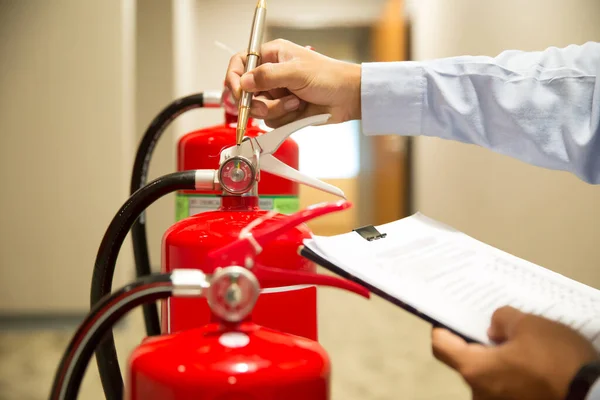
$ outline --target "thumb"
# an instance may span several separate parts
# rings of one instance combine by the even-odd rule
[[[517,323],[518,324],[526,314],[512,307],[506,306],[495,311],[493,315],[492,314],[491,324],[488,330],[488,335],[490,339],[496,342],[501,342],[512,339],[515,335]]]
[[[251,92],[258,92],[267,91],[279,88],[285,88],[291,91],[300,89],[304,87],[308,81],[308,74],[297,66],[294,62],[284,62],[282,63],[266,63],[241,76],[241,85],[242,89]]]
[[[467,357],[468,345],[465,340],[443,328],[434,328],[432,332],[432,342],[433,354],[435,358],[452,368],[456,370],[460,369],[466,361]]]

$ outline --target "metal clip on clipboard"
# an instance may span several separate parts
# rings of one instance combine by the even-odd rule
[[[387,237],[387,233],[381,233],[372,225],[368,225],[358,228],[352,230],[356,232],[368,241],[378,240],[379,239]]]

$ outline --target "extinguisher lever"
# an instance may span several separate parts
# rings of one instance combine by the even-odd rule
[[[257,151],[260,162],[257,166],[258,172],[264,171],[272,174],[337,196],[345,199],[346,197],[342,190],[332,185],[326,183],[318,179],[305,175],[279,160],[273,155],[289,136],[303,128],[323,124],[329,120],[331,114],[321,114],[305,118],[295,121],[264,134],[253,138],[248,138],[239,146],[235,145],[225,149],[221,152],[220,161],[221,165],[229,159],[235,157],[242,157],[248,159],[256,159]]]
[[[270,156],[261,158],[261,170],[305,185],[337,196],[346,199],[346,197],[343,191],[337,187],[312,177],[305,175],[293,168],[272,156]]]
[[[256,138],[256,140],[262,149],[269,154],[273,154],[284,142],[287,139],[294,133],[308,126],[316,126],[324,124],[330,119],[331,115],[329,114],[320,114],[301,119],[284,125]]]
[[[348,200],[340,200],[335,202],[325,202],[312,205],[304,209],[290,215],[284,217],[275,227],[265,228],[253,233],[255,239],[261,246],[276,238],[286,231],[300,224],[324,215],[350,208],[352,205]]]
[[[224,246],[210,252],[207,257],[211,261],[217,266],[222,266],[223,264],[239,262],[239,260],[252,259],[257,255],[261,253],[263,246],[283,233],[293,227],[310,220],[330,213],[343,210],[351,207],[351,203],[346,200],[341,200],[334,202],[326,202],[313,205],[290,215],[281,216],[276,224],[271,224],[269,228],[257,229],[266,220],[277,214],[273,212],[268,213],[263,216],[258,218],[242,229],[238,239]]]
[[[351,281],[331,276],[302,271],[296,271],[270,267],[262,265],[258,265],[251,271],[260,282],[277,282],[277,286],[315,285],[320,286],[327,286],[347,290],[366,298],[370,298],[370,292],[362,286]],[[263,284],[263,286],[269,286]]]
[[[215,268],[222,268],[227,266],[244,264],[258,279],[264,285],[273,286],[318,285],[335,287],[348,290],[369,299],[369,291],[357,284],[340,278],[301,271],[293,271],[269,267],[254,262],[256,255],[260,254],[266,244],[291,228],[315,218],[351,207],[351,203],[345,200],[335,202],[322,203],[310,206],[298,212],[280,218],[276,224],[270,224],[268,228],[260,229],[260,225],[266,220],[271,218],[276,213],[268,213],[252,222],[242,230],[238,239],[231,243],[210,252],[208,258]]]
[[[319,125],[324,123],[330,118],[331,114],[322,114],[308,117],[292,122],[259,136],[255,138],[248,138],[241,144],[228,147],[221,152],[220,162],[222,163],[228,159],[235,156],[242,156],[248,158],[253,156],[254,149],[257,145],[263,157],[274,154],[287,138],[299,130],[312,125]]]

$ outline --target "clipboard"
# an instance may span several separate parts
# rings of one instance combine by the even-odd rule
[[[432,325],[434,327],[445,329],[460,337],[468,343],[475,343],[482,344],[481,342],[467,336],[443,324],[432,317],[424,313],[377,287],[353,275],[320,256],[310,249],[303,245],[300,248],[299,254],[304,257],[333,273],[345,279],[349,280],[362,286],[369,290],[370,292]],[[386,239],[387,233],[381,233],[372,225],[368,225],[352,230],[368,241]]]
[[[600,310],[600,290],[594,288],[494,247],[420,213],[375,227],[367,225],[342,234],[326,237],[315,236],[298,249],[299,255],[343,278],[362,286],[375,295],[421,319],[435,327],[444,328],[468,342],[491,346],[497,344],[486,334],[493,312],[502,306],[509,305],[526,312],[568,325],[590,341],[596,350],[600,352],[600,320],[596,317]],[[566,293],[573,298],[568,303],[563,300]]]

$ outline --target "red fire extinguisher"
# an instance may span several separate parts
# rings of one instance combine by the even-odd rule
[[[326,123],[330,115],[324,114],[299,120],[264,134],[246,138],[239,147],[233,142],[219,153],[218,169],[183,170],[160,177],[136,190],[111,221],[98,251],[92,282],[91,299],[92,306],[111,293],[112,279],[120,247],[131,226],[140,223],[144,210],[156,200],[169,193],[185,190],[212,192],[216,190],[222,193],[222,205],[218,210],[203,212],[186,218],[173,225],[164,235],[161,272],[167,274],[175,270],[194,270],[213,275],[212,264],[206,262],[211,252],[248,235],[254,225],[259,224],[266,230],[285,220],[285,214],[259,209],[258,190],[263,172],[322,190],[344,198],[341,189],[304,175],[273,156],[291,134],[304,127]],[[316,291],[315,286],[297,285],[290,287],[289,280],[278,280],[272,277],[259,278],[262,289],[254,310],[255,322],[271,329],[316,340],[316,302],[301,295],[309,290]],[[262,245],[249,239],[260,251],[255,262],[290,272],[314,273],[317,266],[297,253],[303,240],[310,237],[310,232],[304,224],[293,227]],[[202,327],[211,322],[214,316],[206,299],[172,297],[163,302],[163,335]],[[113,336],[110,331],[97,346],[96,359],[104,390],[108,398],[122,398],[123,385]],[[149,160],[138,153],[136,160]],[[141,278],[150,273],[139,273]]]
[[[213,315],[213,322],[200,327],[147,339],[135,349],[129,358],[124,399],[129,400],[329,400],[330,361],[326,352],[316,341],[258,325],[251,317],[262,289],[271,285],[322,285],[346,289],[369,299],[369,291],[357,284],[340,278],[312,273],[274,268],[262,263],[260,256],[276,238],[310,219],[349,207],[348,201],[318,205],[288,216],[265,215],[258,223],[247,224],[239,238],[207,253],[202,261],[211,274],[206,274],[200,269],[184,269],[146,276],[101,299],[77,330],[68,347],[57,370],[51,392],[50,400],[69,400],[76,399],[84,373],[95,348],[121,317],[138,305],[161,299],[170,300],[187,297],[205,298]]]
[[[190,238],[211,234],[211,238],[206,241],[206,248],[213,248],[218,242],[231,240],[237,229],[232,230],[230,221],[224,222],[221,211],[234,212],[239,221],[250,220],[260,215],[259,210],[275,211],[281,214],[288,214],[299,210],[298,182],[287,177],[270,173],[267,168],[261,168],[256,196],[249,196],[241,202],[236,193],[227,192],[223,197],[223,189],[219,187],[207,187],[200,190],[177,191],[177,221],[184,220],[173,225],[166,233],[163,239],[163,251],[162,270],[166,271],[191,265],[191,261],[204,257],[204,241],[194,242]],[[257,322],[266,326],[317,340],[317,308],[316,287],[297,287],[281,290],[273,289],[261,296],[256,307],[255,318]],[[178,171],[198,169],[218,169],[220,161],[219,156],[223,149],[235,143],[237,108],[229,91],[225,90],[220,98],[225,114],[225,123],[187,133],[178,140]],[[161,309],[162,323],[161,331],[170,333],[203,325],[209,321],[210,312],[205,301],[194,299],[172,299],[165,303]],[[314,263],[295,255],[292,246],[309,235],[305,229],[301,228],[278,241],[275,251],[266,253],[272,259],[270,264],[294,270],[317,271]],[[283,139],[273,154],[276,159],[294,169],[298,169],[298,144],[289,136]],[[257,138],[268,132],[261,128],[256,120],[249,119],[246,134],[247,138]],[[293,317],[282,310],[295,309]],[[197,218],[184,219],[199,213],[205,213]]]
[[[237,119],[237,109],[230,92],[226,90],[199,93],[176,100],[166,107],[150,124],[139,146],[134,165],[131,184],[131,194],[145,186],[152,152],[162,133],[175,118],[185,112],[197,108],[210,108],[223,107],[225,116],[224,123],[187,133],[180,138],[177,145],[177,171],[219,168],[220,151],[234,143]],[[314,339],[318,338],[317,317],[317,296],[315,287],[299,287],[285,290],[274,289],[264,293],[256,307],[255,317],[258,322],[266,326]],[[164,259],[165,251],[172,255],[179,250],[185,251],[185,242],[178,241],[179,234],[174,234],[177,229],[189,231],[191,225],[201,223],[202,219],[195,219],[191,222],[184,219],[199,213],[216,211],[243,211],[238,204],[223,196],[222,190],[202,188],[203,189],[179,190],[176,195],[176,221],[185,220],[184,227],[177,225],[171,228],[162,243],[168,247],[163,249],[162,270],[177,268],[180,263],[178,257]],[[200,301],[178,299],[163,306],[160,313],[162,318],[159,326],[159,314],[154,305],[144,306],[144,314],[147,334],[151,336],[203,325],[209,321],[208,307]],[[288,214],[299,210],[298,182],[262,170],[256,197],[246,199],[245,210],[251,212],[245,217],[258,216],[254,212],[262,210]],[[151,272],[146,233],[145,217],[143,212],[132,228],[132,236],[137,276],[145,276]],[[297,171],[299,162],[298,145],[291,137],[287,137],[279,146],[273,156]],[[284,268],[300,270],[316,271],[316,265],[308,260],[296,257],[279,261]],[[249,119],[246,137],[254,138],[267,133],[255,120]],[[309,236],[306,229],[298,228],[296,240]],[[293,317],[280,313],[284,309],[295,309],[297,314]],[[190,307],[195,309],[195,313],[187,313]]]

